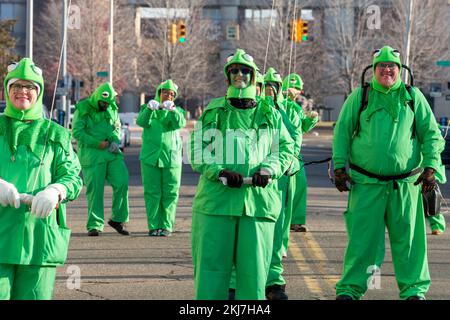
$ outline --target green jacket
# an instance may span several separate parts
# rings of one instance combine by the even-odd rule
[[[297,103],[288,98],[286,98],[287,103],[295,105],[302,123],[302,133],[306,133],[313,129],[316,125],[318,121],[319,117],[313,118],[307,117],[304,112],[300,104]]]
[[[274,221],[278,218],[281,208],[281,195],[275,181],[264,188],[244,185],[240,188],[230,188],[222,184],[219,180],[219,174],[222,170],[226,169],[238,172],[244,177],[251,177],[258,169],[263,168],[272,173],[272,179],[279,179],[289,167],[293,159],[294,143],[282,121],[281,114],[264,100],[260,100],[256,108],[248,109],[239,109],[232,107],[223,96],[213,100],[206,108],[196,125],[190,139],[190,160],[192,168],[201,174],[193,204],[193,212],[202,214],[239,216],[243,215],[259,217],[265,217]]]
[[[357,122],[361,99],[361,88],[357,88],[345,101],[334,130],[333,149],[334,168],[343,168],[350,162],[370,172],[380,175],[396,175],[409,172],[420,166],[433,168],[438,171],[440,164],[440,155],[445,143],[430,107],[420,90],[415,87],[413,91],[414,99],[410,96],[403,83],[397,89],[384,93],[374,88],[372,81],[368,99],[369,103],[366,109],[361,113],[359,134],[353,137]],[[383,183],[374,178],[370,178],[351,170],[352,177],[356,183]],[[409,108],[407,101],[414,100],[414,112]],[[416,138],[412,138],[413,121],[415,120]],[[412,183],[418,176],[414,176],[403,180]]]
[[[46,266],[53,266],[63,264],[66,259],[70,235],[70,231],[66,224],[66,201],[73,200],[77,198],[82,188],[82,181],[79,176],[80,166],[78,159],[72,148],[69,132],[52,121],[41,119],[27,123],[0,115],[0,177],[16,186],[19,193],[25,193],[34,195],[46,188],[49,184],[58,183],[64,185],[67,190],[67,197],[65,201],[59,204],[58,210],[54,210],[47,218],[40,219],[30,213],[30,207],[22,204],[18,210],[12,207],[0,207],[0,264],[12,264]],[[6,137],[7,129],[15,127],[17,147],[13,155],[11,150],[10,143]]]
[[[162,109],[154,110],[150,110],[146,104],[142,105],[138,116],[135,123],[143,128],[142,139],[142,146],[139,159],[146,164],[158,167],[178,167],[182,165],[182,142],[179,129],[186,126],[185,112],[182,108],[178,107],[172,111]]]
[[[103,149],[99,149],[100,143],[105,140],[112,142],[120,143],[120,133],[121,125],[119,116],[117,110],[111,110],[110,106],[107,111],[98,111],[92,104],[89,99],[85,99],[76,104],[76,112],[75,110],[72,126],[72,133],[77,142],[78,155],[82,166],[88,166],[99,163],[108,162],[118,157],[123,157],[122,152],[116,153],[110,153],[107,148]]]

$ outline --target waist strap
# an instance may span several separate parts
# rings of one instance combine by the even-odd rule
[[[396,181],[397,180],[399,180],[407,178],[421,172],[422,169],[419,167],[409,172],[403,174],[387,176],[378,175],[370,172],[358,166],[351,163],[350,162],[349,167],[352,169],[358,172],[371,178],[375,178],[381,181],[393,181],[394,183],[394,189],[398,189],[398,185]]]

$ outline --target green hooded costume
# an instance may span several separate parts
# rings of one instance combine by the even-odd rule
[[[261,169],[271,172],[272,179],[279,179],[286,171],[292,163],[292,149],[294,144],[282,122],[280,114],[265,99],[255,103],[255,89],[256,67],[251,57],[239,48],[233,56],[229,57],[225,69],[225,74],[229,80],[228,67],[233,64],[249,66],[252,71],[250,83],[244,88],[228,88],[226,97],[218,98],[211,101],[196,124],[190,139],[191,149],[189,153],[191,166],[196,171],[201,173],[193,203],[192,242],[192,252],[194,267],[194,285],[197,299],[227,299],[232,267],[236,266],[236,299],[265,299],[265,288],[272,250],[274,225],[281,211],[281,198],[276,182],[268,184],[265,188],[243,185],[239,188],[231,188],[222,184],[219,180],[219,174],[225,169],[238,173],[245,177],[251,177],[257,171]],[[249,99],[250,108],[239,108],[232,105],[234,99]]]
[[[120,223],[129,222],[128,189],[129,176],[122,152],[117,149],[113,151],[108,147],[100,149],[101,142],[107,141],[110,147],[113,145],[117,146],[120,142],[120,133],[121,125],[118,113],[118,107],[115,101],[117,94],[109,82],[105,82],[96,88],[90,97],[77,103],[74,115],[72,128],[73,136],[77,140],[78,152],[82,168],[84,181],[86,186],[86,194],[88,205],[88,218],[86,226],[88,231],[93,230],[103,231],[104,225],[104,190],[105,180],[110,184],[113,190],[112,212],[111,220]],[[99,105],[99,101],[107,106],[106,110],[102,111]]]
[[[383,181],[365,175],[352,169],[349,174],[354,182],[349,193],[348,206],[344,215],[347,227],[348,241],[344,262],[343,274],[336,286],[336,296],[348,296],[359,300],[367,290],[368,268],[379,263],[378,259],[380,248],[384,248],[384,238],[385,226],[388,229],[395,272],[401,300],[413,296],[424,297],[430,285],[426,248],[425,222],[421,197],[421,187],[413,184],[418,179],[418,174],[394,181]],[[391,88],[384,88],[374,77],[370,85],[367,107],[358,119],[361,97],[361,88],[356,89],[345,101],[334,130],[333,151],[334,169],[343,168],[350,163],[374,174],[385,176],[392,176],[408,173],[419,167],[429,167],[438,170],[440,166],[440,154],[445,144],[433,114],[423,94],[416,87],[412,90],[413,100],[401,80],[400,76]],[[387,45],[377,52],[373,62],[374,68],[378,62],[393,62],[401,66],[399,54]],[[353,136],[358,120],[360,124],[359,134]],[[410,100],[414,101],[414,113],[408,105]],[[414,121],[416,130],[416,136],[411,135]]]
[[[13,185],[19,193],[34,195],[52,186],[59,186],[59,205],[46,218],[40,218],[31,213],[30,206],[22,204],[17,208],[10,206],[0,207],[0,299],[52,299],[56,271],[56,266],[64,264],[67,255],[70,233],[66,223],[66,201],[77,199],[82,187],[82,182],[79,176],[80,166],[78,159],[72,148],[69,132],[54,122],[42,118],[42,98],[44,91],[44,82],[41,70],[35,66],[31,59],[25,58],[12,67],[4,80],[6,107],[4,115],[0,115],[0,179]],[[37,100],[28,110],[20,111],[11,102],[7,88],[16,79],[31,81],[39,86]]]
[[[145,103],[141,108],[140,112],[137,118],[136,123],[143,128],[142,139],[142,147],[140,155],[142,178],[148,225],[151,234],[155,230],[166,230],[172,233],[174,226],[181,179],[182,165],[182,142],[180,134],[180,129],[186,126],[185,112],[182,108],[174,106],[174,110],[168,110],[162,107],[152,111]],[[161,89],[171,90],[175,93],[174,101],[178,93],[178,87],[170,79],[161,83],[156,90],[155,101],[160,104]]]

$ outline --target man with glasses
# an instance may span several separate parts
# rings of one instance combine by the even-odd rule
[[[362,89],[358,88],[348,97],[343,106],[334,130],[333,155],[336,188],[340,191],[349,191],[348,206],[344,214],[348,236],[348,243],[344,259],[343,274],[336,286],[336,299],[341,300],[361,299],[367,290],[372,271],[380,267],[379,255],[384,248],[384,239],[385,227],[388,229],[395,273],[401,299],[420,300],[424,299],[430,285],[427,257],[425,221],[421,192],[432,190],[436,185],[435,172],[440,166],[440,153],[443,149],[444,142],[433,114],[425,98],[418,88],[408,87],[399,79],[402,69],[399,52],[388,46],[374,52],[373,65],[373,77],[367,92],[367,106],[362,109],[363,104]],[[345,168],[348,163],[351,170],[348,175]]]
[[[79,176],[80,164],[76,155],[73,151],[69,132],[54,122],[42,116],[44,85],[42,70],[36,66],[30,58],[24,58],[18,63],[11,64],[4,82],[6,105],[4,114],[0,116],[0,284],[0,300],[9,299],[19,300],[52,299],[56,273],[56,266],[64,264],[67,255],[70,233],[66,223],[66,203],[77,198],[82,188],[82,182]]]
[[[224,70],[228,83],[226,96],[211,101],[197,123],[191,136],[190,162],[193,169],[201,174],[193,203],[192,242],[195,294],[196,299],[227,300],[231,273],[234,265],[236,272],[235,299],[265,299],[265,288],[271,257],[275,222],[280,214],[281,200],[276,181],[270,182],[281,177],[291,164],[293,142],[282,122],[281,116],[270,103],[262,99],[256,102],[256,65],[251,56],[241,49],[237,49],[235,53],[227,59]],[[250,182],[245,183],[244,178],[249,178]]]
[[[128,188],[129,177],[123,154],[120,150],[120,130],[121,126],[116,99],[117,94],[109,82],[105,82],[95,89],[90,97],[77,103],[74,115],[72,129],[73,135],[77,141],[78,153],[82,168],[84,181],[86,186],[86,194],[88,206],[88,217],[87,224],[88,236],[99,236],[104,229],[104,188],[105,180],[109,182],[113,190],[112,203],[112,214],[108,224],[122,235],[130,235],[125,228],[125,223],[129,221]]]
[[[186,119],[185,112],[182,108],[175,106],[173,101],[177,98],[178,86],[170,79],[161,83],[156,90],[155,98],[142,106],[136,122],[139,126],[143,127],[142,140],[142,147],[140,155],[142,179],[148,224],[149,236],[169,236],[173,233],[181,178],[182,166],[182,142],[180,134],[180,129],[186,126]]]

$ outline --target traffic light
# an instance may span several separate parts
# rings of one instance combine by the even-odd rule
[[[291,20],[289,21],[288,22],[288,40],[298,42],[299,36],[300,38],[299,31],[299,27],[298,29],[299,24],[295,20]]]
[[[298,22],[300,25],[299,29],[301,30],[300,35],[300,41],[308,41],[309,37],[308,22],[309,21],[303,20],[298,20]]]
[[[169,43],[176,44],[177,42],[177,25],[174,23],[170,23],[169,26],[168,35],[168,39]]]
[[[186,26],[184,22],[182,21],[181,20],[178,24],[178,40],[180,43],[184,43],[186,40]]]

